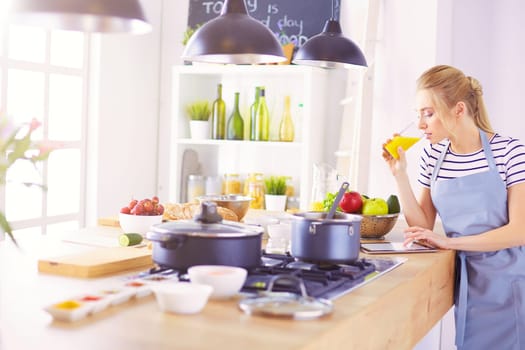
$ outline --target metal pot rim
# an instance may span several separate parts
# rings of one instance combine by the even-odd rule
[[[302,213],[298,213],[294,214],[294,219],[301,221],[315,222],[331,224],[343,224],[360,223],[363,218],[361,215],[337,212],[333,219],[327,219],[323,218],[329,213],[323,212],[304,212]]]

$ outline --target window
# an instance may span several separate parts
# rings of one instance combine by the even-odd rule
[[[84,224],[86,135],[88,56],[90,35],[79,32],[53,31],[30,27],[0,25],[0,108],[17,123],[27,122],[34,118],[38,119],[43,125],[35,136],[39,138],[59,142],[62,146],[53,152],[47,161],[36,169],[30,164],[18,163],[9,170],[6,187],[0,191],[0,205],[14,229],[15,236],[20,237],[33,234],[47,234],[72,229],[77,229]],[[38,187],[27,187],[21,183],[26,182],[42,183],[48,189],[43,191]]]

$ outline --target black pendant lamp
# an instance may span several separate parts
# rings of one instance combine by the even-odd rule
[[[186,45],[182,58],[187,61],[229,64],[253,64],[282,62],[286,60],[281,46],[274,34],[262,23],[248,15],[244,0],[224,0],[220,16],[207,22],[194,33]]]
[[[335,10],[334,1],[332,0],[332,18],[326,21],[323,32],[312,37],[303,44],[294,56],[293,63],[301,65],[307,65],[328,68],[347,67],[353,65],[367,67],[367,63],[365,57],[360,49],[354,42],[343,35],[340,24],[337,18],[340,16],[334,16]]]
[[[10,22],[17,24],[41,26],[52,29],[107,33],[120,33],[143,34],[151,31],[152,27],[146,20],[139,0],[12,0],[10,15]]]

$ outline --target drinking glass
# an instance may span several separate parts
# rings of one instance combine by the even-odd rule
[[[395,159],[399,159],[398,148],[401,147],[405,152],[422,138],[422,132],[417,128],[417,124],[414,120],[404,128],[393,137],[384,147],[385,150],[392,155]]]

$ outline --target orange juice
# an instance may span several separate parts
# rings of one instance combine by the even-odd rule
[[[385,147],[385,148],[395,159],[399,159],[399,155],[397,151],[398,147],[402,147],[405,151],[407,150],[417,142],[421,139],[419,137],[415,137],[401,136],[398,135],[393,138]]]

